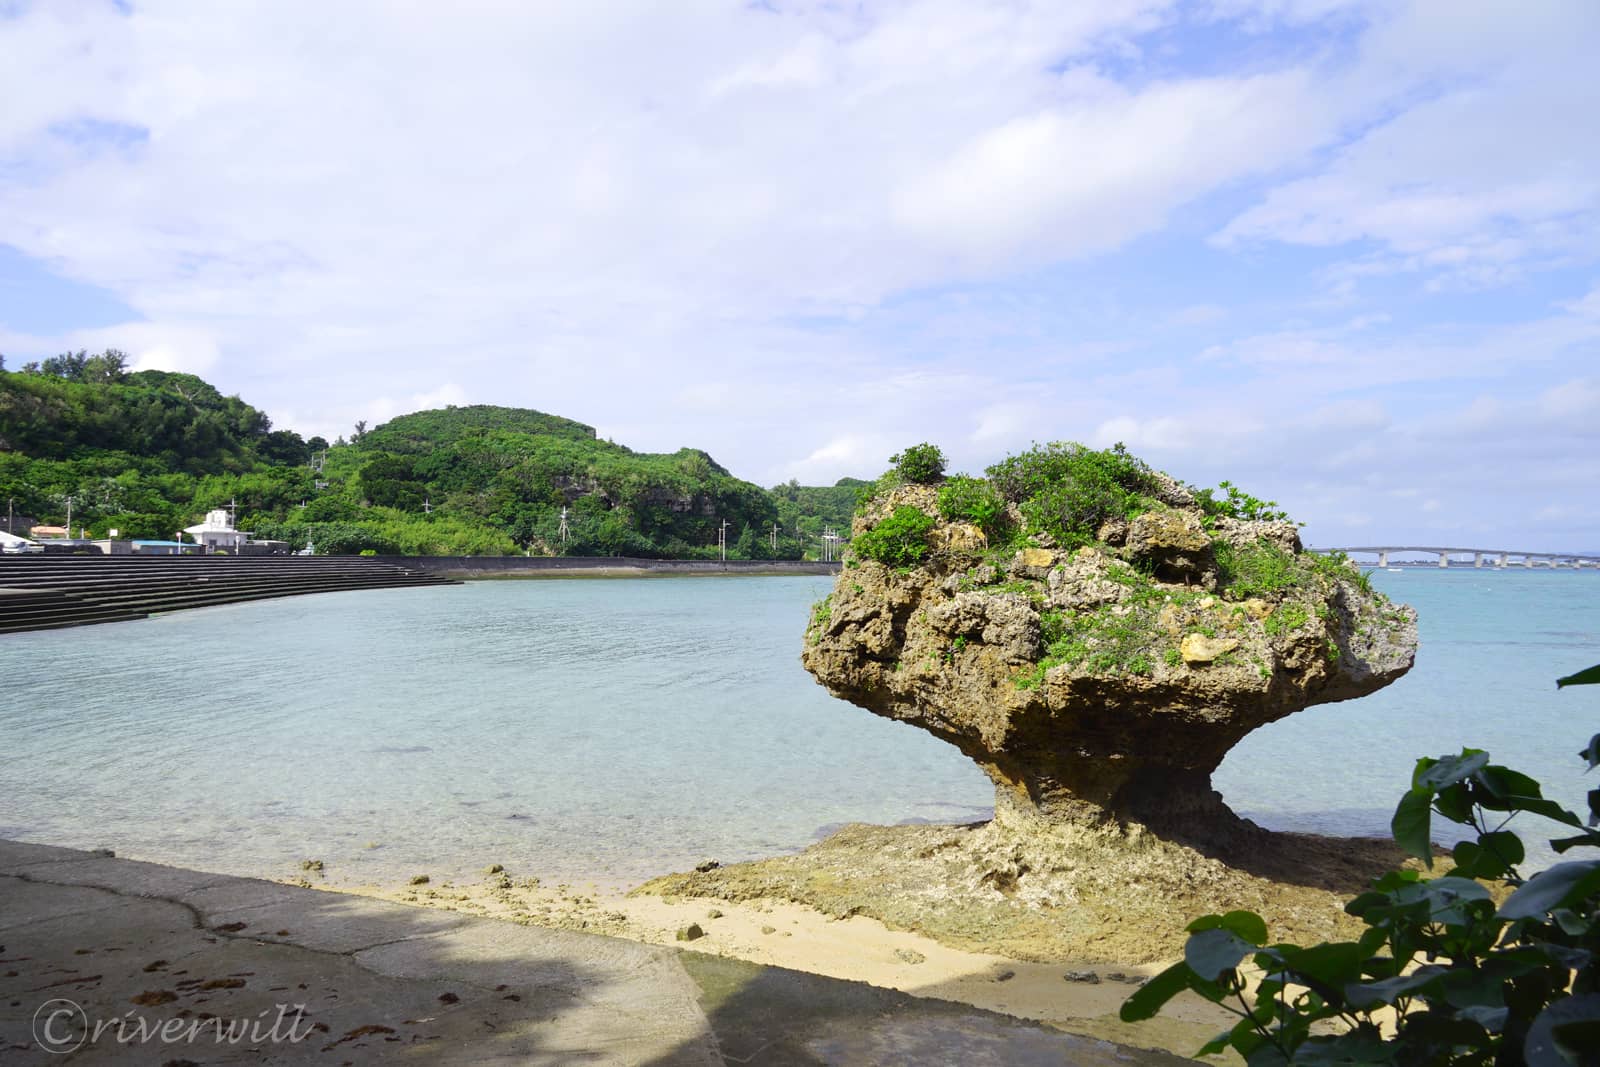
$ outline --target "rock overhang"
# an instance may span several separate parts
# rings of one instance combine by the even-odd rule
[[[857,555],[848,561],[807,630],[803,663],[832,693],[881,715],[916,725],[956,744],[996,781],[997,793],[1083,814],[1085,800],[1101,819],[1124,820],[1140,789],[1159,788],[1161,776],[1209,791],[1209,771],[1251,730],[1309,706],[1361,696],[1389,684],[1410,669],[1416,648],[1415,615],[1376,592],[1351,563],[1306,552],[1296,526],[1276,516],[1254,518],[1209,512],[1191,489],[1148,467],[1132,508],[1097,522],[1093,536],[1071,546],[1039,528],[1024,513],[1030,503],[1007,499],[1002,536],[943,510],[937,485],[891,485],[863,503],[852,529],[858,537],[911,507],[933,520],[916,564],[896,567]]]

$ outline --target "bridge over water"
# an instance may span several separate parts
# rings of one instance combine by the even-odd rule
[[[1391,555],[1410,554],[1436,555],[1440,568],[1449,567],[1454,561],[1466,565],[1468,556],[1472,566],[1481,568],[1487,565],[1499,568],[1510,566],[1536,567],[1540,566],[1581,568],[1587,566],[1600,567],[1600,555],[1496,549],[1430,546],[1352,546],[1354,547],[1314,548],[1308,550],[1324,554],[1340,552],[1353,557],[1361,555],[1376,555],[1376,567],[1388,568]]]

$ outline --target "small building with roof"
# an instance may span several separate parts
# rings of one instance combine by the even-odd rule
[[[249,533],[234,529],[232,518],[227,508],[219,508],[207,512],[203,523],[184,528],[184,533],[191,535],[204,552],[211,553],[222,551],[237,554],[249,539]]]

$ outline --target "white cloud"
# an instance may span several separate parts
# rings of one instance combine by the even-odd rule
[[[1046,421],[1046,415],[1036,405],[1029,403],[1002,403],[985,406],[976,412],[974,416],[976,423],[969,437],[973,443],[987,448],[1004,447],[1018,444],[1028,439],[1032,427],[1036,427]]]
[[[1600,383],[1592,379],[1579,379],[1562,383],[1544,392],[1539,398],[1539,408],[1545,416],[1564,421],[1570,420],[1593,432],[1600,433]]]
[[[420,410],[457,406],[467,403],[467,394],[462,387],[453,383],[445,383],[433,389],[398,398],[385,395],[371,400],[363,409],[369,426],[375,426],[399,415]]]
[[[109,327],[73,331],[66,335],[66,348],[95,351],[110,348],[122,349],[131,357],[131,369],[177,371],[204,376],[219,360],[219,348],[216,335],[210,328],[169,323],[135,322]]]
[[[787,465],[783,472],[787,478],[797,478],[804,484],[828,484],[837,479],[839,470],[862,472],[856,476],[874,477],[887,467],[886,456],[898,448],[887,435],[878,434],[841,436],[828,441],[800,460]]]
[[[1009,120],[976,136],[897,191],[893,204],[896,220],[935,249],[955,255],[962,264],[985,266],[1014,257],[1053,260],[1107,250],[1160,226],[1175,207],[1224,183],[1289,162],[1330,135],[1335,109],[1313,91],[1305,74],[1292,72],[1248,78],[1194,79],[1129,93],[1103,89],[1090,97]]]
[[[1593,260],[1600,242],[1600,139],[1573,135],[1593,124],[1592,56],[1600,46],[1600,8],[1583,0],[1555,1],[1512,6],[1417,3],[1396,8],[1371,36],[1357,78],[1408,83],[1421,100],[1371,127],[1314,174],[1278,186],[1221,230],[1217,238],[1225,247],[1262,239],[1323,247],[1375,241],[1385,251],[1365,264],[1363,272],[1419,271],[1440,279],[1434,284],[1495,285],[1519,276],[1532,263]]]

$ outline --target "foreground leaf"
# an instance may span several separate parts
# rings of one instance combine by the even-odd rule
[[[1422,860],[1430,870],[1433,862],[1431,842],[1431,793],[1414,789],[1403,795],[1394,814],[1391,824],[1393,838],[1406,854]]]
[[[1185,929],[1191,933],[1214,929],[1230,930],[1254,945],[1264,945],[1268,937],[1268,930],[1265,921],[1256,913],[1245,910],[1234,910],[1221,915],[1205,915],[1191,922]]]
[[[1118,1012],[1123,1022],[1136,1022],[1153,1018],[1168,1001],[1190,987],[1190,970],[1187,963],[1180,962],[1171,966],[1148,980],[1125,1001]]]
[[[1237,967],[1242,960],[1256,951],[1258,946],[1242,938],[1231,930],[1218,928],[1201,931],[1191,935],[1185,947],[1185,962],[1199,977],[1214,982],[1220,975]]]
[[[1562,678],[1557,679],[1558,689],[1569,685],[1577,685],[1600,684],[1600,664]]]
[[[1543,1010],[1530,1026],[1524,1045],[1524,1056],[1529,1067],[1569,1067],[1573,1064],[1588,1064],[1594,1061],[1593,1049],[1600,1046],[1600,994],[1588,993],[1557,1000]]]
[[[1490,757],[1486,750],[1464,749],[1460,755],[1442,757],[1436,760],[1419,760],[1413,779],[1413,787],[1420,790],[1436,791],[1448,785],[1465,780],[1487,765]]]
[[[1600,890],[1600,860],[1566,862],[1555,865],[1536,875],[1513,893],[1499,909],[1498,916],[1503,919],[1514,920],[1542,917],[1557,908],[1567,906]]]

